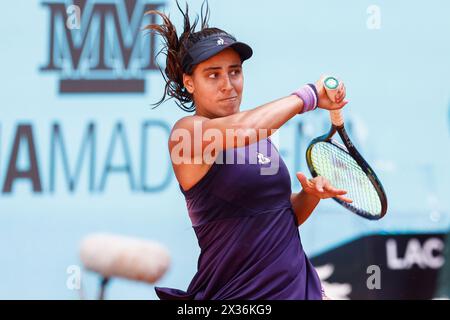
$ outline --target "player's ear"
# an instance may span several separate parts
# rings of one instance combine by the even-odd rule
[[[190,94],[193,94],[195,89],[194,84],[193,78],[192,76],[185,73],[183,73],[183,83],[185,87]]]

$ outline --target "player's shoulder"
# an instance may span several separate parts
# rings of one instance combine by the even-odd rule
[[[202,116],[196,115],[191,115],[183,117],[176,121],[172,129],[172,132],[177,129],[185,129],[192,130],[196,121],[202,122],[210,119],[207,118]]]
[[[190,115],[179,119],[174,124],[170,133],[168,144],[170,150],[175,146],[177,141],[182,137],[190,136],[192,140],[193,138],[194,130],[195,126],[194,125],[196,121],[202,122],[208,120],[208,118],[202,116],[194,115]]]

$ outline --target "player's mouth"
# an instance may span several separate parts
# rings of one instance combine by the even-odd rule
[[[219,100],[221,101],[228,102],[235,101],[237,98],[237,96],[232,97]]]

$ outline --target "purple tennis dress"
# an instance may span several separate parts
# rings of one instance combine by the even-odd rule
[[[234,299],[254,300],[261,299],[265,300],[322,299],[321,284],[316,272],[303,250],[295,217],[290,201],[291,191],[291,182],[288,170],[270,139],[266,138],[258,142],[244,147],[228,149],[221,152],[205,176],[189,190],[185,191],[179,186],[185,197],[190,218],[201,250],[196,273],[190,283],[187,291],[173,288],[155,287],[156,293],[161,300],[227,300]]]

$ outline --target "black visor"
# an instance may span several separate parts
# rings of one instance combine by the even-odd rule
[[[205,37],[193,45],[188,51],[183,59],[182,64],[183,72],[190,74],[192,71],[194,66],[206,60],[227,48],[233,48],[240,56],[242,62],[250,58],[253,53],[251,47],[244,43],[236,41],[234,37],[226,33],[218,33]]]

